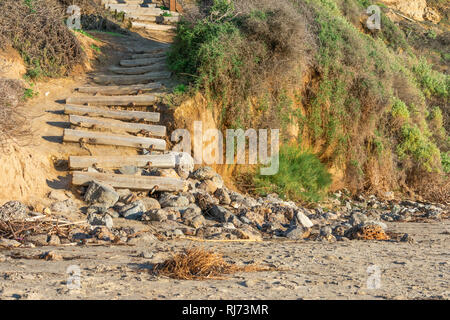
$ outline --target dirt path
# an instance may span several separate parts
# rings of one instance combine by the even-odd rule
[[[5,261],[0,264],[0,299],[450,299],[449,284],[449,235],[450,225],[448,221],[444,223],[389,223],[390,230],[410,234],[417,241],[413,244],[396,242],[352,241],[330,243],[314,241],[288,242],[273,241],[254,243],[174,241],[142,243],[135,247],[121,246],[78,247],[27,249],[14,250],[1,252]],[[174,252],[190,246],[199,246],[223,253],[226,259],[241,264],[254,262],[283,269],[281,271],[235,274],[224,280],[187,281],[158,277],[147,272],[153,263],[161,262]],[[65,257],[66,261],[47,261],[40,259],[10,258],[16,252],[23,256],[32,256],[52,249]],[[68,266],[79,266],[81,289],[69,290],[67,286],[68,275],[66,271]],[[375,275],[366,271],[372,264],[380,269],[380,289],[367,289],[367,280]]]

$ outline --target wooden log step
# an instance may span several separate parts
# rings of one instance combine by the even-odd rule
[[[147,132],[149,135],[162,137],[166,135],[166,127],[159,125],[151,125],[139,123],[133,123],[125,122],[117,120],[104,120],[100,118],[94,118],[76,115],[70,115],[69,120],[71,124],[85,128],[112,129],[130,133],[138,133],[142,131]]]
[[[120,65],[124,67],[132,67],[145,66],[152,65],[158,63],[164,62],[166,59],[166,55],[158,57],[153,57],[152,58],[153,54],[145,54],[146,56],[142,58],[133,58],[128,60],[126,59],[120,61]],[[131,57],[139,57],[139,55],[134,55]]]
[[[141,168],[150,166],[151,167],[167,169],[170,168],[175,168],[175,156],[172,154],[165,154],[161,155],[143,155],[129,156],[131,155],[123,156],[69,156],[69,167],[72,169],[82,169],[92,167],[94,164],[101,168],[111,168],[116,169],[127,165],[139,167]]]
[[[159,24],[153,23],[149,23],[136,21],[132,21],[131,24],[133,28],[143,28],[148,30],[163,31],[172,31],[176,30],[176,26],[172,25]]]
[[[110,67],[108,70],[117,74],[133,75],[144,74],[150,72],[160,71],[167,70],[167,65],[164,63],[159,63],[147,66],[135,67],[124,68],[115,66]]]
[[[149,47],[139,47],[131,48],[132,52],[136,54],[141,54],[146,53],[151,54],[163,52],[168,52],[166,51],[170,48],[170,44],[158,44],[160,45]]]
[[[126,85],[143,84],[151,82],[170,78],[172,72],[165,71],[160,72],[151,72],[140,75],[108,75],[98,76],[93,79],[96,83],[105,85],[109,84],[122,85]]]
[[[134,54],[130,57],[133,59],[139,60],[142,59],[151,59],[166,58],[167,56],[167,52],[162,52],[160,53],[146,53]],[[165,59],[161,59],[161,61],[165,61]]]
[[[70,114],[78,115],[87,116],[108,118],[122,120],[139,121],[160,122],[160,114],[155,112],[127,111],[129,110],[113,110],[91,107],[74,106],[70,105],[66,105],[64,110],[65,114],[72,115]]]
[[[76,90],[81,93],[97,94],[108,95],[129,95],[134,94],[145,93],[150,92],[154,90],[162,88],[162,83],[150,83],[143,85],[121,86],[92,86],[80,87]]]
[[[83,142],[87,144],[113,145],[118,146],[130,147],[143,148],[148,148],[152,147],[152,149],[157,150],[166,150],[166,141],[161,139],[150,138],[144,137],[137,137],[129,135],[119,135],[106,133],[86,131],[75,130],[69,129],[64,129],[63,141],[68,142]]]
[[[75,171],[73,172],[72,183],[74,185],[86,185],[92,181],[96,181],[107,184],[115,188],[119,188],[135,190],[153,190],[174,192],[179,191],[183,191],[185,187],[185,184],[183,180],[175,178],[151,176],[136,176],[116,174],[100,173],[95,173]]]
[[[70,97],[66,99],[66,104],[94,105],[101,106],[146,106],[153,105],[156,101],[156,97],[153,95],[138,95],[136,96],[117,96],[113,97],[109,96],[88,96]]]

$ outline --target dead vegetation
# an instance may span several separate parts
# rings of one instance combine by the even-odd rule
[[[54,76],[67,75],[75,65],[80,64],[84,58],[84,53],[80,44],[73,33],[67,27],[64,23],[62,12],[63,8],[54,1],[50,1],[36,0],[27,2],[23,1],[5,0],[0,3],[0,11],[2,14],[0,17],[0,36],[3,40],[2,45],[9,44],[19,51],[27,66],[27,76],[31,78],[36,78],[40,76]]]
[[[275,270],[272,268],[259,266],[257,265],[239,266],[226,262],[221,254],[199,248],[193,248],[191,249],[186,249],[182,252],[176,254],[171,258],[157,265],[153,269],[155,273],[172,278],[186,280],[222,279],[227,275],[239,272],[247,272],[270,271]]]

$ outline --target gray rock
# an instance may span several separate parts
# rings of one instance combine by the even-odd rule
[[[211,179],[216,175],[216,173],[211,167],[205,166],[198,169],[192,173],[192,178],[196,179],[200,181]]]
[[[194,194],[194,195],[196,199],[196,204],[204,211],[208,210],[213,206],[218,204],[220,202],[215,198],[210,195],[210,194],[203,192],[198,192]]]
[[[121,208],[120,212],[119,212],[121,216],[127,219],[134,220],[139,220],[146,211],[147,211],[144,204],[141,200],[137,200]]]
[[[185,207],[189,205],[189,199],[183,196],[179,196],[173,195],[167,193],[162,195],[159,201],[161,208],[170,207]]]
[[[24,204],[18,201],[10,201],[1,206],[0,209],[0,220],[6,221],[11,220],[19,220],[27,218],[29,211],[28,207]]]
[[[194,169],[194,160],[191,156],[191,155],[185,152],[171,152],[175,157],[175,170],[179,176],[183,179],[187,179]]]
[[[94,181],[91,181],[87,190],[84,196],[84,200],[91,204],[102,204],[106,207],[112,207],[118,202],[119,198],[119,194],[111,186]]]
[[[220,222],[226,222],[227,218],[230,214],[228,210],[221,206],[214,205],[212,208],[207,211],[206,215],[207,215]]]
[[[189,220],[188,221],[188,225],[191,226],[196,229],[204,226],[206,222],[206,221],[203,215],[199,215]]]
[[[294,225],[296,226],[292,226],[285,231],[284,236],[292,240],[296,240],[303,239],[308,235],[307,229],[299,225]]]
[[[190,205],[190,206],[185,209],[187,210],[182,210],[184,211],[180,212],[182,218],[185,219],[192,219],[197,216],[202,214],[202,212],[200,208],[198,206],[194,205]]]
[[[332,234],[332,228],[329,226],[325,226],[320,229],[320,236],[322,236],[326,237]]]
[[[87,218],[89,224],[93,226],[105,226],[109,229],[112,229],[113,225],[113,222],[112,217],[107,214],[102,215],[100,214],[89,214]]]
[[[146,219],[145,220],[162,222],[167,220],[168,219],[167,215],[168,217],[167,211],[163,209],[155,209],[157,210],[152,210],[146,213],[148,214],[142,217]]]
[[[157,209],[160,209],[161,207],[160,203],[155,199],[153,198],[147,197],[140,200],[144,204],[146,211]]]
[[[116,190],[116,192],[119,196],[119,202],[128,203],[131,198],[133,197],[133,193],[128,189],[120,189]]]
[[[48,235],[46,234],[39,234],[35,235],[31,235],[26,237],[25,239],[27,242],[31,242],[33,244],[37,246],[46,246],[48,243]]]
[[[51,235],[48,239],[48,243],[46,243],[50,246],[56,246],[61,244],[61,242],[60,238],[56,235]]]
[[[68,214],[78,211],[78,209],[76,205],[73,200],[69,199],[66,200],[53,203],[50,207],[50,210],[53,212],[59,213]]]
[[[352,226],[356,226],[361,224],[362,223],[366,221],[368,221],[369,218],[367,216],[362,213],[358,212],[354,212],[351,216],[349,220],[349,222]]]
[[[192,193],[188,192],[182,192],[181,194],[180,192],[180,196],[186,197],[189,201],[189,203],[194,204],[196,200],[194,195]]]
[[[212,194],[221,186],[212,180],[204,180],[196,187],[199,189]]]
[[[297,210],[294,215],[293,221],[295,225],[299,225],[305,228],[310,228],[314,225],[312,222],[302,211],[298,210]]]

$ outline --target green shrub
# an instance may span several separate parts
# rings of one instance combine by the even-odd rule
[[[411,155],[427,172],[439,171],[440,162],[440,152],[434,143],[430,141],[416,125],[404,124],[401,130],[402,142],[397,147],[397,152],[401,160]],[[439,158],[439,162],[435,161]]]
[[[392,107],[391,109],[391,113],[393,117],[401,119],[405,121],[409,119],[410,115],[408,108],[405,103],[401,100],[397,98],[394,98],[394,102]]]
[[[418,62],[412,69],[415,75],[417,80],[424,92],[427,97],[435,96],[443,98],[448,98],[449,94],[450,86],[450,77],[433,70],[430,64],[422,57]]]
[[[449,152],[443,153],[441,155],[442,159],[442,163],[443,171],[447,174],[449,174],[450,172],[450,150]]]
[[[321,199],[332,182],[331,176],[327,171],[325,167],[315,155],[309,152],[304,152],[295,146],[284,146],[280,149],[279,160],[279,172],[272,176],[255,175],[254,180],[254,184],[258,193],[265,194],[275,192],[284,198],[296,201],[317,201]]]

